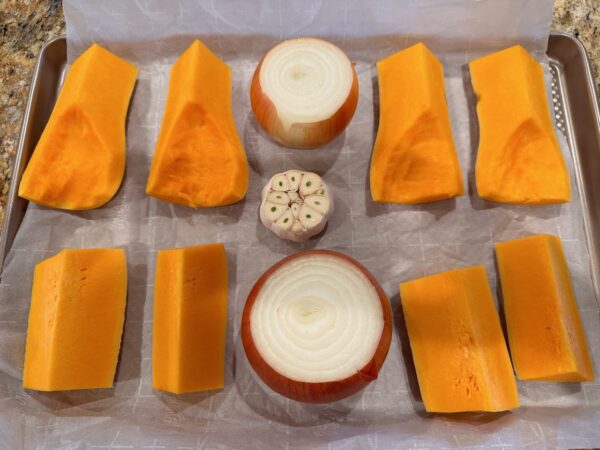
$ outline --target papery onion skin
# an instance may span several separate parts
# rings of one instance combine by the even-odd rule
[[[265,58],[274,49],[271,49],[261,60],[256,69],[253,76],[250,93],[251,106],[260,125],[276,142],[288,147],[309,149],[321,146],[331,141],[348,126],[356,110],[359,92],[357,75],[352,64],[352,75],[353,79],[350,91],[345,101],[331,117],[317,122],[305,123],[294,123],[289,130],[286,130],[278,115],[276,107],[262,89],[260,81],[261,68]]]
[[[376,379],[388,353],[392,334],[392,313],[390,303],[385,293],[373,275],[363,266],[352,258],[342,253],[329,250],[310,250],[297,253],[284,258],[272,266],[257,280],[249,294],[243,312],[241,326],[241,333],[243,346],[248,359],[252,367],[266,385],[283,396],[305,403],[325,403],[337,401],[356,393]],[[376,291],[381,304],[383,315],[383,327],[380,339],[373,357],[364,367],[353,375],[340,380],[324,382],[305,382],[289,379],[275,370],[263,359],[254,342],[251,331],[251,311],[261,289],[268,279],[274,272],[294,259],[308,257],[312,255],[326,255],[340,258],[358,268],[367,278]]]

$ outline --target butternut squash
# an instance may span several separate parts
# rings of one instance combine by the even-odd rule
[[[147,194],[169,202],[195,207],[202,206],[207,207],[231,204],[245,198],[248,182],[248,168],[246,156],[236,131],[231,106],[231,69],[197,39],[180,57],[172,68],[167,101],[162,124],[146,188]]]
[[[45,391],[51,391],[98,388],[110,388],[113,384],[123,327],[127,288],[127,274],[125,252],[121,249],[84,249],[80,250],[65,250],[37,264],[35,268],[27,334],[23,381],[24,388]]]
[[[479,120],[480,138],[476,166],[476,183],[479,196],[485,199],[497,202],[521,204],[541,204],[567,202],[570,198],[570,184],[569,177],[549,112],[542,69],[539,63],[521,46],[517,45],[473,61],[469,64],[473,87],[478,98],[477,111]]]
[[[19,187],[19,196],[39,204],[55,208],[71,210],[84,210],[96,208],[106,203],[115,195],[123,178],[125,166],[125,123],[129,102],[135,83],[138,69],[98,45],[94,44],[75,60],[68,72],[54,109],[26,168]]]
[[[535,235],[528,237],[496,244],[496,253],[499,269],[510,348],[515,370],[519,379],[526,380],[559,381],[593,381],[594,373],[569,274],[560,239],[551,235]]]
[[[507,349],[483,265],[428,276],[400,284],[401,300],[420,388],[426,410],[430,412],[495,411],[508,410],[519,406],[516,384]]]
[[[371,195],[375,202],[406,203],[420,203],[451,198],[463,194],[463,183],[458,160],[454,145],[445,96],[444,78],[442,65],[424,44],[418,44],[377,62],[380,100],[379,127],[371,161],[370,178]]]
[[[158,254],[155,283],[153,342],[153,385],[155,389],[178,394],[182,393],[220,389],[224,387],[224,363],[227,328],[227,312],[228,290],[227,258],[223,244],[210,244],[201,246],[160,251]]]

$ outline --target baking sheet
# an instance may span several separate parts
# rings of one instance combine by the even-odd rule
[[[598,361],[600,334],[597,304],[592,285],[578,197],[568,204],[540,207],[506,207],[487,203],[475,196],[472,171],[477,142],[477,125],[472,94],[463,62],[480,53],[522,41],[540,59],[544,52],[552,5],[549,1],[507,2],[473,1],[366,3],[308,2],[299,7],[287,2],[231,3],[179,3],[177,13],[160,2],[65,2],[71,59],[94,39],[142,68],[128,120],[128,166],[124,184],[114,200],[97,211],[71,213],[30,206],[9,255],[0,288],[0,413],[5,419],[5,440],[28,448],[37,446],[164,447],[320,447],[387,448],[415,446],[590,446],[598,443],[598,384],[519,383],[523,407],[515,412],[493,415],[432,416],[424,414],[400,316],[396,314],[394,338],[380,378],[359,395],[331,405],[308,406],[281,398],[257,381],[247,363],[237,334],[245,297],[262,271],[285,255],[306,248],[333,248],[353,255],[373,272],[399,312],[398,282],[447,269],[484,263],[495,292],[496,286],[492,243],[536,232],[551,232],[563,239],[594,360]],[[127,251],[130,276],[127,317],[115,389],[46,394],[19,389],[33,264],[63,248],[123,245]],[[234,69],[234,114],[252,168],[247,201],[225,208],[195,211],[145,197],[144,187],[164,105],[170,63],[198,35]],[[372,61],[423,38],[446,62],[447,95],[456,145],[470,195],[424,206],[377,205],[370,201],[367,176],[377,108],[376,74]],[[174,396],[152,392],[150,371],[153,275],[156,249],[225,241],[231,265],[230,304],[226,389],[217,393]],[[312,152],[283,149],[269,141],[259,130],[248,105],[248,86],[256,63],[268,46],[289,35],[329,35],[356,60],[361,94],[357,114],[344,135],[325,148]],[[257,221],[260,189],[273,173],[293,167],[316,171],[333,187],[337,208],[324,235],[303,245],[280,241]],[[572,160],[563,144],[573,177]]]

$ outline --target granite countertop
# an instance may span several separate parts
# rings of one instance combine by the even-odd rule
[[[22,117],[27,99],[32,70],[38,53],[43,44],[55,37],[66,34],[61,0],[0,0],[0,62],[0,132],[0,224],[4,216],[4,208],[11,178],[12,164],[17,148]]]
[[[13,161],[17,146],[21,120],[27,97],[31,73],[37,54],[44,43],[55,37],[66,34],[62,9],[62,0],[2,0],[2,7],[0,11],[0,59],[1,63],[0,68],[0,224],[4,215],[4,206],[9,186]],[[596,0],[555,0],[553,29],[575,33],[586,47],[592,62],[597,88],[600,93],[600,2]]]

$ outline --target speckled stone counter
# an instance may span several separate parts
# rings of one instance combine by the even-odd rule
[[[12,168],[12,163],[16,150],[22,115],[26,102],[31,74],[37,54],[44,43],[57,36],[64,35],[65,29],[61,0],[0,0],[0,193],[0,223],[4,214],[3,208],[6,200]],[[596,83],[600,92],[600,0],[555,0],[553,28],[573,33],[581,39],[588,51],[593,64]]]
[[[32,69],[37,55],[43,44],[53,38],[65,34],[65,29],[61,0],[0,0],[0,193],[0,223],[4,215],[4,206],[9,186],[14,156],[17,149],[21,121],[27,98]]]
[[[597,88],[597,92],[600,92],[600,0],[555,0],[553,21],[552,28],[558,30],[573,33],[581,40],[586,48],[591,61]]]

